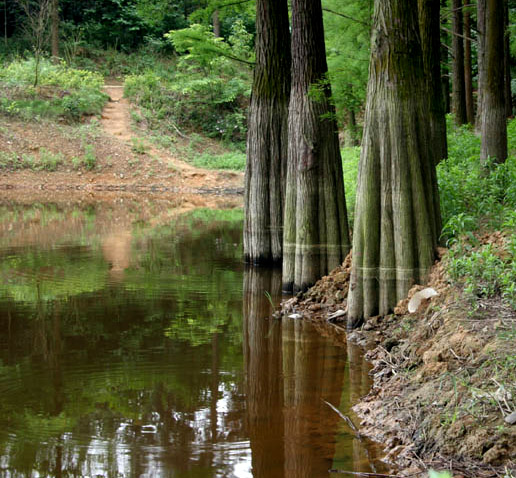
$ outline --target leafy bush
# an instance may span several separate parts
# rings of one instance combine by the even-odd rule
[[[125,95],[145,110],[143,114],[152,127],[175,133],[178,128],[202,132],[208,136],[230,141],[243,141],[246,133],[246,117],[245,113],[250,93],[251,77],[249,68],[236,64],[235,58],[250,57],[250,47],[246,50],[246,32],[237,24],[229,44],[216,37],[206,28],[200,25],[194,25],[187,29],[169,33],[168,37],[178,52],[183,53],[177,61],[174,71],[156,72],[148,69],[144,74],[128,76],[125,82]]]
[[[28,60],[15,60],[0,70],[0,86],[3,94],[0,98],[0,111],[6,114],[21,116],[26,119],[33,119],[39,117],[57,118],[61,117],[71,120],[78,120],[84,115],[99,114],[107,100],[108,96],[101,91],[103,84],[103,78],[98,74],[83,70],[72,69],[63,64],[55,65],[46,59],[40,63],[39,86],[34,89],[33,85],[35,66],[35,59]]]

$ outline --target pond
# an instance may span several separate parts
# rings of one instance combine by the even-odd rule
[[[0,477],[289,477],[329,477],[331,469],[371,472],[376,464],[375,449],[355,437],[329,403],[348,415],[351,404],[369,389],[368,368],[357,348],[338,346],[306,322],[272,319],[273,305],[280,303],[280,276],[278,271],[245,268],[242,262],[242,210],[191,209],[175,202],[42,204],[0,203]]]

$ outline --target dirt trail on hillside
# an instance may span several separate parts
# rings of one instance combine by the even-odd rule
[[[169,150],[154,146],[146,137],[145,132],[134,129],[131,123],[131,105],[123,95],[123,86],[111,84],[103,89],[110,96],[100,118],[100,128],[86,121],[81,125],[41,121],[27,122],[0,116],[0,151],[20,158],[31,156],[36,161],[48,153],[59,155],[62,159],[56,170],[50,171],[43,167],[0,169],[0,195],[14,198],[55,199],[58,195],[60,200],[68,196],[80,197],[113,198],[130,195],[137,197],[173,197],[179,195],[201,195],[209,208],[211,200],[207,196],[232,197],[231,203],[242,203],[243,183],[243,172],[199,169],[179,159]],[[93,154],[94,166],[87,168],[84,160]]]
[[[130,109],[129,101],[123,97],[123,85],[106,85],[103,90],[109,95],[110,99],[105,107],[101,117],[101,123],[105,132],[118,138],[125,141],[129,141],[132,139],[131,128]]]

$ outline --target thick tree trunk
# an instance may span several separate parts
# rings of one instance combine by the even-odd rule
[[[435,257],[435,249],[440,231],[440,215],[435,166],[435,152],[431,143],[430,117],[426,100],[427,88],[422,58],[417,11],[411,8],[411,0],[376,0],[373,24],[372,47],[365,118],[365,127],[360,161],[353,241],[353,262],[348,303],[348,326],[354,328],[369,316],[389,314],[399,299],[405,298],[411,285],[425,282]]]
[[[486,0],[486,16],[485,55],[486,77],[481,120],[481,160],[485,160],[489,157],[493,158],[498,162],[504,162],[507,157],[507,138],[505,92],[504,85],[505,81],[503,56],[504,52],[504,0]]]
[[[330,102],[330,88],[325,79],[327,69],[321,4],[321,0],[292,0],[292,86],[289,110],[289,143],[286,194],[284,236],[283,284],[285,291],[305,290],[324,274],[341,263],[349,250],[349,239],[341,160],[334,110]]]
[[[478,67],[477,86],[477,104],[476,119],[475,123],[477,132],[480,132],[483,112],[483,103],[484,93],[486,86],[486,77],[485,50],[486,14],[486,0],[477,0],[477,63]]]
[[[504,62],[505,84],[505,91],[506,113],[506,117],[511,117],[513,112],[511,82],[510,57],[510,42],[509,19],[509,9],[508,0],[504,0]]]
[[[464,71],[464,58],[463,29],[463,23],[462,0],[452,0],[452,28],[453,32],[452,41],[452,52],[453,56],[452,69],[452,110],[456,124],[461,125],[467,123],[466,110],[465,88]]]
[[[51,47],[52,61],[55,63],[59,62],[59,9],[58,0],[51,0],[51,10],[50,14],[51,18]]]
[[[440,5],[439,0],[418,0],[419,25],[423,57],[423,63],[425,74],[428,84],[428,93],[431,133],[431,140],[436,156],[437,163],[443,158],[447,158],[447,145],[446,126],[442,83],[441,82],[441,70],[440,19]]]
[[[256,5],[257,13],[256,63],[249,114],[249,123],[247,145],[247,162],[245,176],[245,194],[244,253],[247,262],[256,263],[279,262],[282,258],[284,195],[288,141],[288,108],[290,89],[290,38],[287,2],[283,0],[258,0]]]
[[[469,8],[465,6],[463,14],[464,14],[464,70],[465,90],[466,112],[467,122],[472,125],[474,125],[475,117],[474,112],[473,89],[472,72],[471,39],[471,16]],[[468,0],[464,0],[464,4],[467,5]]]

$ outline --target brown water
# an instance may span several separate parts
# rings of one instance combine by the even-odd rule
[[[352,435],[344,422],[324,401],[349,414],[349,405],[368,389],[367,367],[357,349],[337,346],[304,322],[270,320],[272,308],[265,291],[278,303],[281,278],[277,272],[261,269],[245,269],[241,261],[241,211],[178,210],[178,204],[94,204],[84,205],[36,205],[0,204],[0,477],[20,477],[328,477],[330,468],[370,472],[374,463],[373,451]]]

